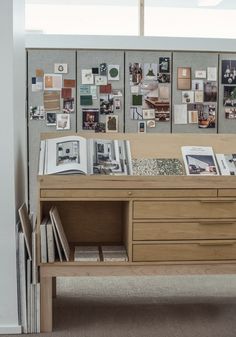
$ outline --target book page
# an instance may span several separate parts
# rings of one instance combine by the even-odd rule
[[[219,175],[219,173],[214,154],[212,147],[196,146],[183,146],[181,149],[185,166],[187,176],[188,175],[198,176],[201,175]]]
[[[87,158],[86,139],[82,137],[76,136],[67,136],[67,137],[48,139],[46,141],[47,147],[46,151],[45,170],[45,174],[49,174],[60,173],[71,171],[71,173],[82,173],[87,174]]]

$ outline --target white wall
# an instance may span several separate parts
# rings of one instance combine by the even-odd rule
[[[26,136],[25,107],[25,67],[24,34],[24,0],[0,0],[0,43],[1,47],[0,60],[1,71],[0,92],[0,114],[1,118],[0,129],[1,158],[0,171],[0,259],[0,333],[4,334],[21,332],[18,323],[17,296],[16,265],[15,225],[17,221],[17,208],[26,198],[26,144],[25,140]]]

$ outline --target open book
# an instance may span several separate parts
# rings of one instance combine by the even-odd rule
[[[187,175],[199,176],[200,175],[219,175],[219,171],[216,162],[214,152],[212,148],[213,147],[197,146],[182,146],[181,149]]]
[[[132,167],[130,145],[129,140],[118,140],[96,139],[86,139],[80,136],[66,136],[64,137],[47,139],[41,141],[40,145],[39,166],[39,175],[56,174],[100,174],[123,175],[132,175]]]

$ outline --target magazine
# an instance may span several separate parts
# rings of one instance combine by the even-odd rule
[[[219,175],[219,171],[216,162],[214,152],[212,148],[213,147],[195,146],[185,146],[181,147],[182,154],[187,175],[191,175],[195,176],[202,175],[213,175],[211,176]]]
[[[120,175],[132,175],[132,166],[130,144],[128,140],[89,139],[79,136],[66,136],[64,137],[47,139],[41,141],[40,145],[39,166],[39,175],[58,174],[97,174]]]
[[[219,168],[221,175],[236,175],[236,154],[216,154],[216,157]]]

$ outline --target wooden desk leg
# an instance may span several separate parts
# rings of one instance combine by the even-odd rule
[[[41,315],[41,332],[51,332],[52,330],[52,277],[41,277],[40,284],[41,282],[41,311],[40,309]]]

